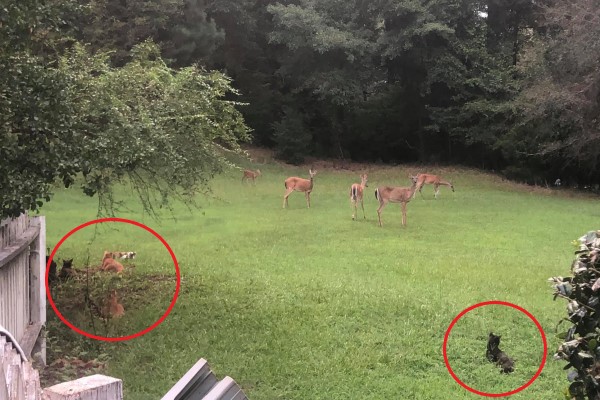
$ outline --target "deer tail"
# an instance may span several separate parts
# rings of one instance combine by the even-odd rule
[[[354,201],[358,200],[357,199],[357,188],[353,186],[351,189],[351,199]]]
[[[376,189],[375,192],[375,197],[378,201],[379,199],[379,189]]]

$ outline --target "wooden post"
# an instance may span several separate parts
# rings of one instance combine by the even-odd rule
[[[44,400],[123,400],[122,387],[122,380],[103,375],[97,374],[94,375],[63,383],[52,386],[43,390],[43,396]]]
[[[44,365],[46,365],[46,347],[45,334],[41,331],[46,321],[46,290],[45,285],[46,257],[46,225],[44,216],[39,216],[31,219],[31,225],[40,227],[38,236],[31,245],[30,252],[30,305],[31,309],[30,326],[31,330],[35,332],[35,344],[30,355],[38,354],[38,360]]]

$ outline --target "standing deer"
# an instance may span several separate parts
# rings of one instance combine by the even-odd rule
[[[354,208],[354,212],[352,218],[354,221],[357,213],[357,202],[360,201],[363,212],[364,219],[366,219],[364,208],[363,196],[364,188],[368,187],[367,182],[367,173],[361,175],[361,183],[356,185],[356,183],[351,186],[350,195],[350,199],[352,204]]]
[[[243,171],[242,182],[242,184],[245,180],[252,179],[253,183],[255,183],[255,179],[259,176],[261,176],[261,172],[258,168],[256,171],[249,170],[245,170]]]
[[[290,194],[294,191],[305,192],[308,208],[310,208],[310,194],[312,190],[313,186],[313,179],[317,172],[310,169],[309,171],[310,179],[305,179],[297,177],[290,177],[286,179],[284,184],[286,189],[286,192],[284,196],[283,207],[284,209],[288,204],[288,198]]]
[[[381,216],[381,212],[388,202],[401,203],[402,209],[402,225],[406,226],[406,208],[407,204],[412,198],[417,187],[417,176],[410,176],[413,185],[409,188],[405,187],[399,187],[381,186],[376,189],[375,194],[376,199],[378,199],[380,205],[377,211],[380,227],[382,227]]]
[[[419,174],[416,176],[417,180],[417,188],[423,199],[422,191],[422,187],[426,184],[433,184],[435,193],[434,194],[434,198],[437,199],[438,194],[440,185],[447,186],[451,188],[453,192],[455,191],[453,186],[450,182],[442,180],[440,176],[428,174]],[[416,191],[413,195],[413,198],[416,194]]]

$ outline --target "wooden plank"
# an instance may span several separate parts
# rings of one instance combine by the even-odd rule
[[[242,390],[237,384],[231,377],[227,376],[216,385],[202,400],[248,400],[248,399]]]
[[[45,400],[123,400],[122,387],[122,380],[98,374],[90,376],[52,386],[43,390],[43,396]]]
[[[40,333],[43,326],[41,322],[36,322],[38,323],[33,323],[29,325],[26,329],[24,334],[20,342],[21,349],[22,349],[25,355],[28,359],[31,357],[34,346],[38,338]]]
[[[17,353],[22,357],[23,361],[28,361],[18,343],[15,339],[11,334],[11,333],[4,329],[0,325],[0,345],[2,345],[0,348],[0,352],[8,352],[13,351]]]
[[[8,395],[9,399],[13,400],[19,399],[23,399],[24,397],[20,365],[10,365],[8,371],[7,375],[8,391]]]
[[[46,261],[46,223],[44,215],[32,219],[32,225],[38,227],[39,233],[37,240],[33,242],[31,252],[35,259],[31,259],[32,280],[30,283],[36,291],[35,296],[32,296],[32,304],[35,308],[32,307],[31,321],[46,323],[46,290],[45,283]],[[33,303],[34,298],[36,303]]]
[[[0,248],[3,248],[9,245],[17,239],[26,229],[29,225],[29,218],[26,214],[22,214],[16,218],[2,220],[0,223]]]
[[[1,359],[0,360],[0,400],[9,400],[8,397],[8,390],[5,371],[4,369],[4,365]]]
[[[184,375],[160,400],[200,399],[202,398],[217,384],[217,379],[211,370],[210,367],[205,359],[201,358]]]
[[[39,233],[39,226],[35,226],[30,228],[26,230],[16,243],[13,244],[0,250],[0,269],[6,265],[16,257],[20,255],[36,238]]]
[[[32,244],[30,250],[30,273],[29,277],[30,293],[30,322],[40,326],[40,330],[37,335],[30,354],[39,354],[41,363],[46,365],[46,340],[45,335],[40,335],[41,328],[46,322],[46,290],[45,283],[46,261],[46,225],[44,216],[39,216],[31,219],[30,224],[39,228],[39,234],[36,239]]]
[[[25,393],[24,400],[41,400],[41,392],[39,389],[40,384],[39,381],[39,375],[38,371],[34,368],[30,362],[27,362],[22,364],[23,377],[25,388]]]

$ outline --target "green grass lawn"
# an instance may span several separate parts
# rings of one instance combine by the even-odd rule
[[[441,344],[450,322],[462,310],[480,301],[497,300],[512,302],[530,311],[543,327],[548,338],[548,362],[537,381],[513,399],[560,399],[567,385],[564,363],[551,360],[559,341],[554,334],[555,324],[566,314],[564,301],[553,302],[548,276],[568,275],[574,249],[571,242],[587,231],[599,228],[600,204],[599,199],[519,186],[473,170],[445,169],[442,176],[454,183],[456,193],[443,186],[436,201],[430,185],[408,205],[408,225],[402,228],[400,206],[390,203],[383,212],[383,228],[378,227],[374,191],[378,185],[409,186],[407,175],[418,170],[402,166],[371,168],[365,196],[366,220],[352,221],[348,192],[351,184],[359,181],[360,171],[319,170],[308,210],[302,193],[291,194],[288,209],[282,210],[285,177],[293,175],[307,177],[309,169],[260,164],[263,174],[254,185],[240,183],[242,173],[232,172],[213,180],[214,198],[200,198],[201,208],[190,211],[181,205],[158,222],[142,214],[134,202],[129,202],[130,211],[117,216],[143,222],[165,237],[178,258],[182,276],[180,296],[170,316],[154,331],[126,343],[101,343],[79,339],[60,329],[50,312],[52,344],[66,341],[109,358],[107,373],[123,379],[127,400],[159,399],[201,356],[207,359],[219,378],[230,374],[252,399],[479,399],[453,381],[444,364]],[[498,393],[512,390],[526,382],[538,368],[542,355],[541,338],[532,322],[524,315],[506,307],[492,306],[473,310],[458,322],[449,337],[448,352],[455,373],[474,389]],[[143,230],[101,227],[94,238],[93,229],[65,242],[58,255],[79,260],[99,258],[104,247],[139,252],[131,275],[174,274],[167,250]],[[74,226],[96,217],[96,202],[73,190],[59,190],[42,211],[47,216],[48,243],[53,245]],[[131,329],[153,321],[168,305],[169,297],[149,293],[122,300],[128,312],[122,323]],[[489,331],[502,335],[501,348],[516,360],[516,372],[506,376],[484,358]],[[172,283],[160,289],[172,296]]]

